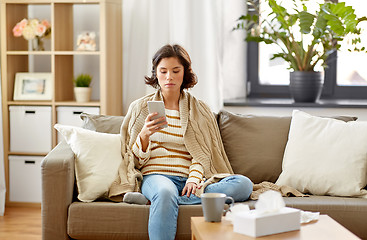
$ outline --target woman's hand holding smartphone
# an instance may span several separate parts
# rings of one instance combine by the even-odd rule
[[[166,119],[163,101],[148,101],[148,106],[149,114],[145,120],[145,123],[140,133],[139,134],[142,145],[142,150],[146,152],[146,149],[149,144],[149,140],[150,136],[164,128],[169,126],[166,120]]]
[[[164,120],[166,120],[165,109],[164,102],[162,101],[148,101],[148,109],[150,114],[157,112],[158,114],[154,116],[151,117],[152,121],[153,120],[164,117]],[[166,124],[164,124],[159,127],[165,128],[169,126]],[[162,123],[160,122],[159,122],[157,123]]]

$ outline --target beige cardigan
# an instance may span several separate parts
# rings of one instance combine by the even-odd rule
[[[182,127],[184,130],[184,142],[187,149],[193,157],[203,166],[205,179],[211,178],[203,185],[205,186],[195,193],[198,197],[204,191],[204,187],[209,183],[215,182],[222,178],[233,174],[233,171],[226,155],[219,131],[217,123],[214,115],[206,104],[184,91],[181,95],[179,103],[179,108]],[[130,106],[127,114],[122,124],[120,132],[121,134],[121,152],[123,157],[123,161],[120,165],[117,178],[111,186],[109,192],[109,198],[115,201],[121,201],[123,193],[134,191],[140,191],[140,186],[142,178],[142,174],[135,167],[135,161],[137,161],[133,154],[131,149],[144,125],[146,118],[148,114],[147,101],[154,100],[163,100],[160,91],[155,92],[157,93],[150,94],[133,102]]]

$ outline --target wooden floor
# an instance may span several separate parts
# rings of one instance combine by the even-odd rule
[[[0,216],[0,240],[41,240],[41,209],[32,207],[28,208],[20,207],[5,207],[5,216]]]

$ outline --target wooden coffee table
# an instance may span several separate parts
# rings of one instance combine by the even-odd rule
[[[300,230],[276,234],[261,237],[260,239],[284,240],[289,239],[295,240],[296,239],[310,240],[325,239],[342,240],[349,239],[347,240],[359,239],[358,237],[327,215],[320,215],[319,221],[315,221],[305,224],[301,224],[301,228]],[[252,237],[233,232],[233,225],[228,221],[223,219],[220,223],[205,222],[204,217],[191,217],[191,224],[192,240],[229,240],[234,239],[238,240],[257,239]]]

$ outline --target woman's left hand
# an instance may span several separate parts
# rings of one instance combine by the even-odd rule
[[[192,182],[187,182],[183,190],[182,191],[182,196],[186,194],[188,198],[191,194],[195,194],[196,193],[196,189],[200,189],[201,188],[200,184],[199,186],[196,184]]]

